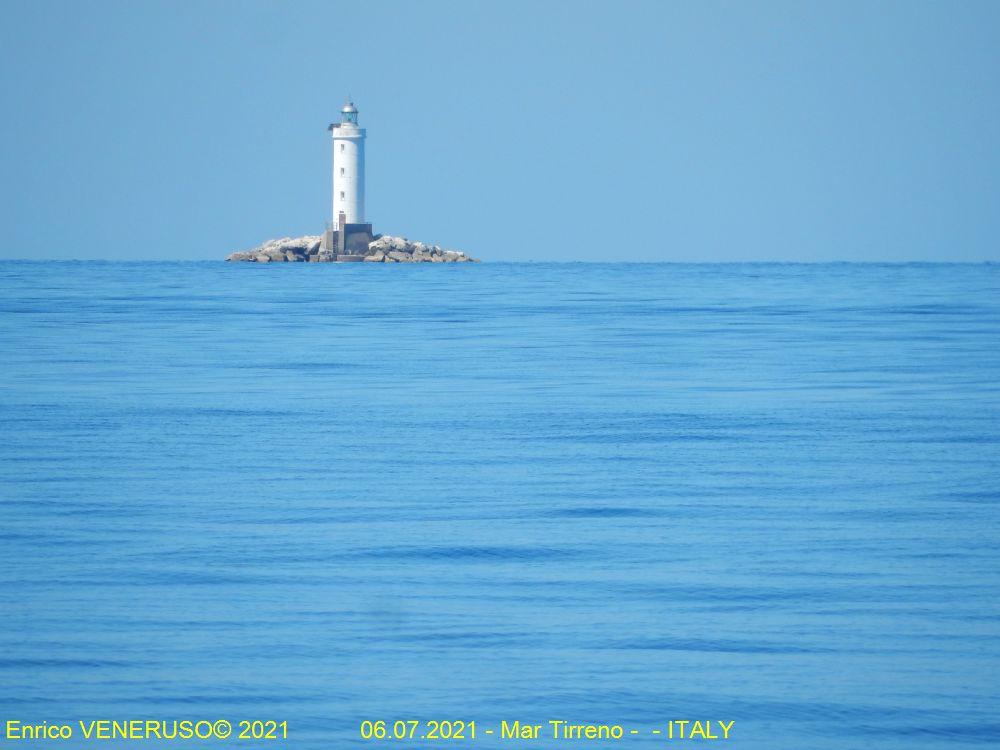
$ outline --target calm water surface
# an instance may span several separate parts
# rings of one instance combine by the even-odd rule
[[[671,719],[734,720],[734,749],[996,747],[1000,740],[1000,265],[605,265],[357,266],[6,262],[0,266],[0,719],[67,721],[95,718],[272,718],[288,720],[294,742],[236,746],[314,750],[375,745],[357,739],[361,719],[429,718],[620,723],[642,734],[595,747],[655,748],[667,743],[648,732]],[[447,748],[511,746],[488,738]]]

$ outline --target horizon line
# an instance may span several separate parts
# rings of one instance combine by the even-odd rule
[[[494,260],[480,259],[476,265],[550,264],[559,265],[584,264],[595,265],[643,265],[662,264],[685,265],[732,265],[747,264],[770,265],[937,265],[985,265],[1000,264],[1000,259],[967,260],[963,261],[914,259],[908,260],[759,260],[594,260]],[[184,259],[154,258],[141,259],[131,258],[0,258],[0,263],[203,263],[212,263],[247,266],[264,265],[280,267],[301,265],[310,266],[324,266],[365,265],[361,264],[315,263],[235,264],[222,259],[207,258],[199,259],[190,258]],[[399,263],[390,265],[441,265],[445,264]]]

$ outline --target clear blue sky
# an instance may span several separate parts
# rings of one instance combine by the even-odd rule
[[[1000,260],[1000,2],[688,2],[5,2],[0,30],[1,257],[211,259],[271,237],[319,232],[329,215],[329,151],[327,126],[350,91],[368,130],[368,213],[377,230],[457,247],[489,260]]]

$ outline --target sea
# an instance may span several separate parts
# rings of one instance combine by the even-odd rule
[[[732,747],[736,750],[932,750],[1000,745],[1000,264],[226,264],[222,262],[16,262],[0,265],[0,720],[72,727],[69,739],[0,742],[5,748],[379,749]],[[78,721],[230,721],[232,736],[182,742],[84,739]],[[550,721],[621,728],[622,739],[553,739]],[[281,736],[239,739],[243,722],[273,722]],[[502,723],[539,726],[538,740],[506,738]],[[719,740],[688,737],[696,720]]]

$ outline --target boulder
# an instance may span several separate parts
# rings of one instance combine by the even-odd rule
[[[263,253],[259,253],[254,256],[254,260],[259,263],[271,263],[271,257]]]
[[[379,251],[375,251],[365,257],[365,262],[384,262],[385,256],[383,252]]]
[[[306,256],[315,247],[318,251],[321,237],[309,235],[295,238],[288,237],[268,240],[260,245],[249,250],[234,252],[227,256],[226,260],[231,261],[256,262],[294,262],[289,253],[299,256]],[[270,260],[264,261],[260,260],[260,256],[265,256]]]

